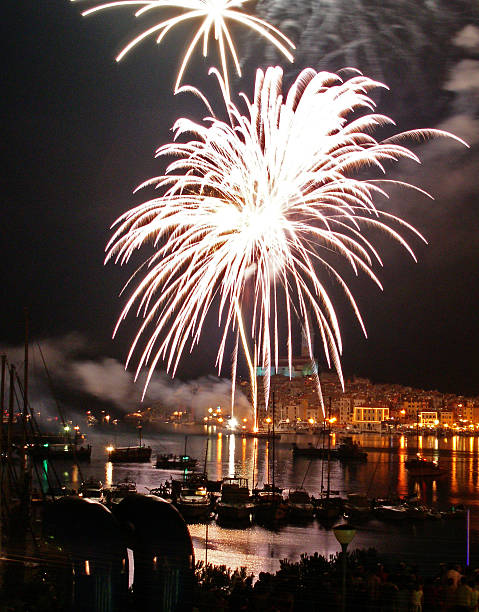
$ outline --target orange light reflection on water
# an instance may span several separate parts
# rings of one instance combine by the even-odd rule
[[[223,477],[222,470],[222,433],[218,433],[217,442],[217,447],[216,462],[217,472],[216,477],[219,481]]]
[[[451,483],[450,490],[451,494],[457,494],[458,490],[457,471],[457,456],[455,453],[457,449],[458,436],[453,436],[451,441],[452,449],[454,453],[452,456],[451,465]]]
[[[401,457],[400,455],[398,465],[398,491],[401,496],[407,494],[408,490],[407,469],[406,471],[405,463],[406,457]],[[402,445],[401,448],[405,448]],[[404,436],[401,437],[404,439]]]
[[[235,442],[236,442],[234,433],[229,436],[229,444],[228,465],[229,477],[235,477]]]
[[[78,485],[79,481],[79,472],[78,465],[74,464],[72,468],[72,484],[74,485]]]
[[[109,487],[111,487],[111,486],[113,482],[113,465],[111,461],[107,461],[105,465],[105,485]]]

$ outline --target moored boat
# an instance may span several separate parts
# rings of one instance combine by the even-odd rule
[[[402,521],[408,519],[408,514],[407,507],[401,503],[397,505],[383,505],[377,506],[374,510],[375,515],[382,520]]]
[[[415,478],[430,478],[439,477],[445,474],[445,470],[436,463],[438,462],[428,459],[418,454],[417,455],[406,460],[405,466],[408,471],[408,475]]]
[[[360,493],[349,493],[344,503],[344,513],[349,521],[358,522],[366,521],[372,517],[372,508],[371,501],[364,495]]]
[[[315,510],[315,514],[318,520],[324,523],[329,524],[335,521],[343,514],[344,508],[344,501],[341,497],[335,496],[325,496],[318,499],[313,499],[313,503]]]
[[[80,462],[86,462],[90,461],[91,455],[91,445],[77,447],[75,444],[69,443],[36,443],[27,446],[27,453],[35,460],[53,459],[75,461]]]
[[[255,506],[252,500],[248,486],[248,480],[244,478],[233,477],[223,479],[220,497],[216,504],[217,517],[219,522],[234,524],[243,524],[246,522],[250,522]]]
[[[293,522],[305,522],[313,520],[314,516],[314,507],[309,494],[303,489],[296,489],[294,490],[290,490],[287,495],[286,500],[288,508],[289,519]]]
[[[105,500],[103,485],[101,481],[93,478],[89,478],[80,485],[78,492],[78,496],[88,499],[93,499],[97,501],[104,502]]]
[[[161,455],[157,455],[156,464],[156,468],[160,469],[175,470],[183,470],[192,469],[196,467],[198,460],[187,455],[159,454]]]
[[[298,446],[295,442],[290,446],[292,446],[293,457],[302,456],[310,458],[322,458],[326,459],[328,456],[328,448],[314,446],[310,442],[306,447],[302,446]],[[331,449],[329,453],[331,459],[335,458],[334,457]]]
[[[150,461],[152,449],[148,446],[113,447],[112,446],[107,448],[108,456],[108,460],[113,463],[145,463]]]
[[[285,521],[288,517],[288,506],[282,495],[281,491],[271,485],[266,484],[263,489],[256,489],[253,496],[254,504],[254,517],[256,522],[260,524],[276,524]]]
[[[126,478],[124,480],[114,484],[108,489],[104,489],[105,496],[107,505],[111,507],[119,503],[128,496],[137,492],[136,483]]]
[[[334,457],[338,459],[342,462],[367,462],[367,453],[362,450],[359,444],[353,441],[352,437],[347,436],[343,438],[340,443],[333,451]]]
[[[206,488],[201,486],[194,487],[192,486],[184,486],[181,490],[175,502],[175,504],[180,513],[187,522],[202,521],[208,520],[212,509],[211,500],[211,494],[207,492]]]

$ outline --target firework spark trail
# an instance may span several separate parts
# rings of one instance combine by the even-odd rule
[[[94,7],[83,12],[85,16],[107,9],[129,6],[134,7],[141,7],[135,13],[136,18],[157,9],[163,9],[174,8],[184,12],[155,24],[142,32],[128,43],[117,56],[116,60],[120,61],[127,53],[148,37],[155,35],[158,45],[168,33],[173,28],[189,20],[200,19],[201,23],[195,33],[183,57],[177,77],[174,92],[178,90],[191,57],[199,43],[203,38],[202,51],[204,57],[208,56],[208,42],[212,32],[217,43],[222,69],[222,74],[226,90],[229,96],[228,52],[232,59],[238,76],[242,75],[237,51],[231,33],[228,28],[227,22],[237,23],[254,31],[274,45],[289,61],[294,62],[291,50],[295,48],[293,43],[276,28],[265,21],[254,16],[235,9],[239,9],[249,0],[114,0]],[[74,2],[79,0],[70,0]]]
[[[216,364],[221,370],[228,333],[239,333],[255,387],[255,366],[266,367],[265,402],[268,406],[269,366],[277,367],[280,348],[277,320],[279,310],[285,307],[290,370],[292,322],[294,314],[319,328],[328,365],[334,364],[342,383],[340,356],[342,349],[340,328],[334,307],[320,276],[321,271],[336,280],[349,301],[362,328],[366,333],[355,299],[330,260],[331,252],[346,260],[356,275],[362,271],[381,287],[373,268],[374,263],[382,265],[379,253],[364,233],[364,229],[382,230],[416,257],[400,231],[423,237],[405,221],[376,208],[372,198],[387,195],[384,189],[390,184],[419,189],[400,181],[358,179],[358,171],[370,166],[385,174],[385,164],[403,159],[419,161],[414,153],[400,144],[403,134],[378,143],[370,133],[393,120],[375,113],[369,91],[385,86],[357,73],[344,83],[338,75],[306,69],[300,74],[284,99],[282,95],[282,70],[277,67],[257,72],[253,103],[244,96],[246,111],[243,115],[223,91],[229,119],[225,122],[212,115],[199,124],[183,118],[175,122],[175,141],[158,148],[157,157],[174,156],[165,173],[139,186],[155,185],[163,194],[129,211],[116,220],[117,228],[107,247],[107,258],[125,264],[137,249],[152,242],[156,250],[147,262],[149,267],[125,305],[115,331],[133,307],[144,320],[130,349],[129,362],[141,338],[153,327],[139,360],[138,371],[147,364],[150,377],[159,359],[165,359],[173,375],[188,342],[191,350],[199,341],[206,316],[215,304],[222,333]],[[435,130],[420,130],[405,135],[419,140],[446,133]],[[188,143],[177,142],[185,133],[193,136]],[[313,347],[309,337],[309,353],[313,360]],[[252,322],[245,327],[244,315]]]

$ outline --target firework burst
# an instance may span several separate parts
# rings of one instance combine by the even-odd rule
[[[176,80],[175,91],[177,91],[183,78],[185,71],[193,53],[202,40],[203,57],[208,56],[208,43],[212,33],[217,44],[222,68],[222,75],[226,90],[229,95],[229,81],[227,57],[229,53],[234,63],[238,75],[241,76],[241,70],[237,52],[231,33],[228,27],[228,22],[236,23],[246,27],[260,35],[274,45],[290,62],[294,61],[290,50],[294,49],[294,44],[277,29],[265,21],[236,9],[240,9],[249,0],[115,0],[94,7],[83,12],[84,16],[107,9],[127,6],[132,7],[140,7],[135,13],[136,18],[160,9],[180,9],[179,14],[155,24],[149,27],[129,42],[121,51],[115,60],[120,61],[126,54],[145,39],[156,35],[156,42],[160,43],[171,29],[190,20],[197,20],[201,22],[192,39],[184,55]]]
[[[342,347],[339,321],[323,281],[325,276],[335,278],[349,301],[363,330],[364,326],[352,294],[331,261],[332,254],[348,263],[355,274],[363,272],[381,287],[372,266],[381,263],[380,255],[366,235],[368,230],[382,230],[415,257],[402,232],[422,236],[406,222],[377,208],[373,201],[378,196],[385,196],[388,183],[413,188],[405,183],[383,179],[367,180],[358,177],[358,171],[370,167],[384,174],[387,164],[403,159],[419,161],[415,154],[400,143],[404,137],[420,139],[444,132],[429,130],[409,132],[378,143],[371,134],[376,128],[393,122],[387,117],[375,113],[370,91],[384,86],[358,73],[344,82],[334,74],[303,70],[286,96],[282,97],[282,70],[277,67],[257,72],[253,102],[244,97],[245,114],[229,101],[223,84],[228,121],[219,120],[201,93],[195,90],[208,106],[209,116],[201,123],[179,118],[174,127],[176,141],[158,148],[157,157],[174,156],[165,173],[148,181],[139,187],[155,185],[162,194],[120,216],[113,236],[107,247],[107,258],[125,264],[136,250],[150,242],[155,248],[121,315],[118,325],[134,307],[144,320],[131,347],[128,362],[143,336],[148,337],[137,368],[148,366],[150,377],[159,359],[165,359],[169,370],[174,373],[184,350],[198,344],[208,312],[216,310],[221,331],[216,365],[221,369],[228,334],[233,333],[244,348],[254,390],[256,366],[263,366],[266,372],[277,366],[281,347],[278,319],[279,311],[286,313],[288,358],[292,361],[291,340],[293,318],[298,316],[309,339],[309,354],[313,358],[310,325],[319,329],[328,365],[334,365],[342,382],[340,358]],[[176,140],[188,133],[193,138],[184,144]],[[268,374],[265,378],[266,406],[269,386]],[[233,383],[234,387],[237,349],[233,361]]]

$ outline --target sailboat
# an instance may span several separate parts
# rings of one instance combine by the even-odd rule
[[[264,524],[276,524],[288,518],[288,507],[282,495],[282,490],[275,485],[275,395],[273,391],[272,396],[272,435],[271,439],[272,445],[272,483],[269,482],[269,457],[268,455],[267,476],[268,482],[264,484],[263,489],[256,489],[253,491],[255,503],[255,519],[257,523]]]

